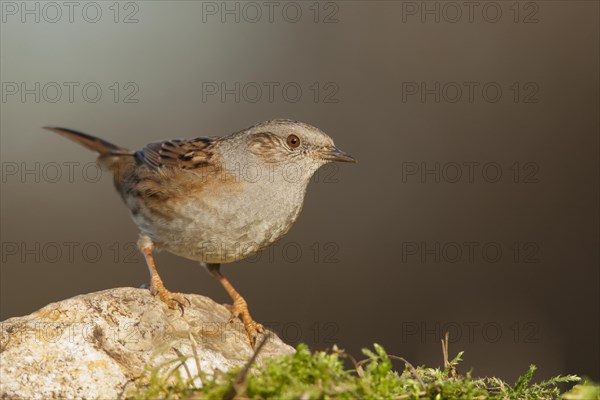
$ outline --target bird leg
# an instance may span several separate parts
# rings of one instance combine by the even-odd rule
[[[249,312],[247,304],[245,300],[235,289],[224,275],[220,271],[220,264],[206,264],[208,271],[217,278],[233,300],[233,305],[230,310],[231,312],[230,322],[241,316],[242,320],[250,342],[250,346],[254,347],[259,333],[264,333],[265,331],[263,325],[253,320]]]
[[[144,256],[151,276],[150,286],[150,290],[153,295],[158,294],[160,299],[167,304],[169,308],[174,309],[178,306],[183,316],[184,310],[183,303],[187,301],[189,305],[189,301],[180,293],[173,293],[166,289],[157,271],[153,256],[153,252],[154,246],[150,238],[146,236],[140,236],[138,243],[138,247]]]

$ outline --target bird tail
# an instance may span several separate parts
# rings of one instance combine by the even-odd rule
[[[127,175],[129,170],[135,165],[135,152],[129,150],[94,136],[70,129],[57,127],[45,127],[45,128],[71,140],[99,154],[97,161],[99,165],[103,166],[112,172],[115,184],[118,190],[122,181]]]
[[[85,133],[70,129],[57,127],[44,127],[44,129],[48,129],[85,147],[100,154],[100,156],[117,155],[132,155],[133,153],[127,149],[121,147],[97,137]]]

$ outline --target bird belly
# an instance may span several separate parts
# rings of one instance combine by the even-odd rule
[[[213,204],[205,198],[201,199],[192,197],[186,201],[179,199],[169,207],[162,205],[160,213],[144,204],[138,204],[132,216],[142,233],[150,237],[157,247],[188,259],[210,263],[229,263],[244,259],[258,252],[281,238],[291,227],[300,212],[301,204],[296,207],[280,207],[279,203],[275,208],[264,202],[260,207],[249,207],[247,203],[238,199],[233,195],[219,198],[219,204]],[[165,208],[169,209],[168,214],[163,213]]]

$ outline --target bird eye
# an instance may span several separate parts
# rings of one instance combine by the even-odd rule
[[[297,148],[300,144],[300,140],[297,135],[291,134],[287,137],[287,143],[289,147],[293,148]]]

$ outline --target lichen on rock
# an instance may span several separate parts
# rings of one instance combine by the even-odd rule
[[[180,355],[191,356],[196,349],[201,370],[209,376],[216,370],[225,371],[245,364],[253,353],[243,326],[239,321],[230,322],[227,308],[206,297],[192,294],[185,295],[190,302],[183,314],[178,310],[172,310],[145,289],[118,288],[78,296],[51,304],[27,316],[12,318],[0,323],[0,398],[50,399],[75,398],[118,398],[129,383],[143,375],[148,365],[159,365]],[[255,362],[259,366],[264,359],[295,352],[293,348],[272,334]],[[194,376],[197,371],[196,360],[190,357],[185,365]]]

